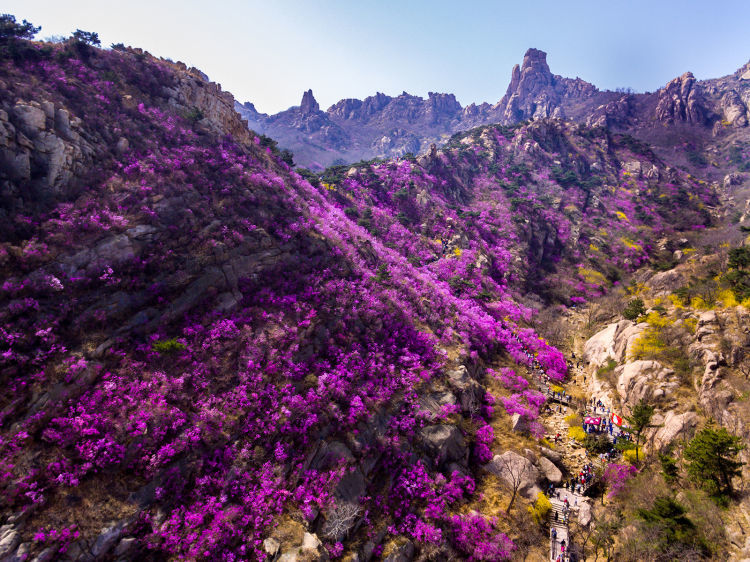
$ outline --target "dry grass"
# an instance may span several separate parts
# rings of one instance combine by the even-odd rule
[[[121,476],[115,477],[104,475],[97,475],[86,479],[72,492],[60,488],[49,498],[47,507],[41,512],[30,517],[24,529],[30,536],[40,528],[52,528],[59,529],[76,524],[82,538],[94,538],[107,526],[113,522],[134,516],[138,510],[136,505],[128,499],[133,482]],[[30,537],[23,537],[29,541]]]

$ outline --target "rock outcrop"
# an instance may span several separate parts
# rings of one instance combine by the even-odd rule
[[[596,127],[623,128],[629,124],[634,114],[634,98],[630,95],[625,95],[616,100],[603,105],[598,106],[590,115],[586,121],[587,126]]]
[[[614,373],[617,378],[617,391],[623,404],[631,408],[640,401],[652,402],[667,397],[680,385],[673,377],[675,372],[666,368],[656,361],[649,361],[640,360],[626,363],[616,368]]]
[[[305,92],[300,105],[270,116],[258,112],[251,102],[234,105],[253,130],[269,135],[294,152],[297,163],[314,169],[328,166],[335,161],[352,162],[379,157],[397,157],[426,150],[431,144],[443,144],[452,134],[485,124],[496,123],[511,125],[524,121],[551,118],[570,119],[591,127],[602,127],[631,134],[657,144],[663,141],[661,136],[648,133],[676,124],[695,128],[698,138],[706,132],[721,135],[727,128],[744,129],[750,122],[750,90],[743,86],[749,71],[746,64],[731,76],[698,82],[690,71],[670,81],[656,92],[635,93],[630,90],[600,91],[593,85],[579,78],[566,78],[552,73],[546,59],[546,52],[530,48],[524,55],[522,63],[513,67],[506,93],[497,103],[474,103],[462,107],[453,94],[429,92],[427,99],[405,93],[394,97],[379,92],[364,99],[342,99],[323,112],[310,91]]]
[[[589,339],[584,346],[583,358],[594,369],[606,364],[610,358],[619,363],[625,359],[633,342],[643,330],[643,326],[639,326],[628,320],[623,320],[609,325]]]
[[[668,411],[661,420],[657,418],[653,420],[654,424],[658,426],[647,439],[647,443],[656,451],[663,451],[674,441],[678,439],[685,439],[690,438],[698,423],[698,417],[696,413],[692,412],[686,412],[678,415],[675,411]]]
[[[300,112],[303,114],[313,114],[319,112],[320,108],[318,102],[314,99],[313,93],[311,89],[308,89],[303,95],[300,105]]]
[[[434,457],[438,458],[442,462],[461,461],[466,459],[468,452],[465,442],[460,430],[456,426],[450,425],[443,424],[426,426],[421,430],[421,434],[424,444]]]
[[[701,125],[706,123],[708,113],[704,104],[704,100],[695,78],[691,72],[687,72],[679,77],[672,80],[663,88],[659,90],[655,112],[656,119],[661,122],[667,124],[682,122]]]
[[[554,463],[548,459],[544,457],[540,457],[538,460],[539,467],[544,477],[551,483],[555,484],[559,484],[562,480],[562,473],[558,467]]]
[[[530,500],[534,500],[541,491],[538,484],[540,473],[531,460],[513,451],[507,451],[501,455],[496,455],[491,462],[485,465],[485,469],[494,474],[506,483],[509,487],[517,489],[518,493]]]
[[[744,127],[748,125],[748,109],[739,94],[734,90],[730,90],[723,95],[721,99],[720,106],[724,120],[735,127]]]
[[[572,80],[552,74],[546,61],[546,53],[537,49],[529,49],[524,56],[521,67],[514,65],[511,75],[511,81],[504,97],[493,109],[500,115],[503,123],[514,123],[522,120],[564,116],[562,99],[585,99],[591,97],[597,90],[594,86],[579,79]]]
[[[85,173],[102,147],[95,148],[86,138],[90,132],[83,131],[80,119],[72,118],[68,110],[45,100],[38,102],[34,100],[26,102],[17,102],[9,112],[0,109],[0,183],[3,187],[0,197],[0,219],[7,222],[9,214],[20,208],[28,208],[57,197],[64,197],[82,181]]]

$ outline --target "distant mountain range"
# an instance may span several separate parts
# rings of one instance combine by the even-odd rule
[[[709,132],[715,135],[725,127],[746,127],[750,118],[750,62],[733,74],[720,79],[697,81],[690,71],[672,80],[657,92],[637,94],[619,91],[602,91],[580,78],[571,79],[552,74],[546,60],[546,53],[537,49],[528,49],[521,64],[513,67],[509,86],[503,98],[494,105],[486,103],[461,106],[453,94],[430,92],[427,99],[406,93],[393,97],[380,93],[363,99],[342,99],[323,112],[310,89],[304,93],[300,105],[273,115],[259,113],[251,102],[235,103],[235,108],[248,122],[249,128],[276,139],[281,147],[291,150],[298,165],[318,169],[337,163],[401,156],[426,151],[431,144],[442,145],[452,134],[488,123],[512,124],[527,120],[554,117],[565,118],[595,126],[607,126],[616,130],[653,130],[666,123],[694,126],[698,135]]]

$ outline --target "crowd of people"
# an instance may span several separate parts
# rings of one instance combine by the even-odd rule
[[[566,544],[566,540],[562,539],[560,542],[560,550],[555,560],[558,562],[562,562],[565,558]],[[553,546],[557,544],[557,529],[553,527],[551,530],[551,537],[553,542]]]

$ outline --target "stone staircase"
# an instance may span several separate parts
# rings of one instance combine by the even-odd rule
[[[550,500],[552,507],[548,515],[548,521],[550,529],[550,547],[549,552],[550,560],[556,560],[561,553],[561,545],[564,540],[566,545],[566,550],[563,556],[564,561],[569,561],[570,542],[569,535],[569,520],[565,519],[564,499],[567,498],[569,507],[568,518],[576,517],[578,510],[578,503],[583,501],[583,496],[579,494],[573,493],[564,488],[556,488],[555,494]],[[556,530],[556,538],[552,539],[552,529]]]

